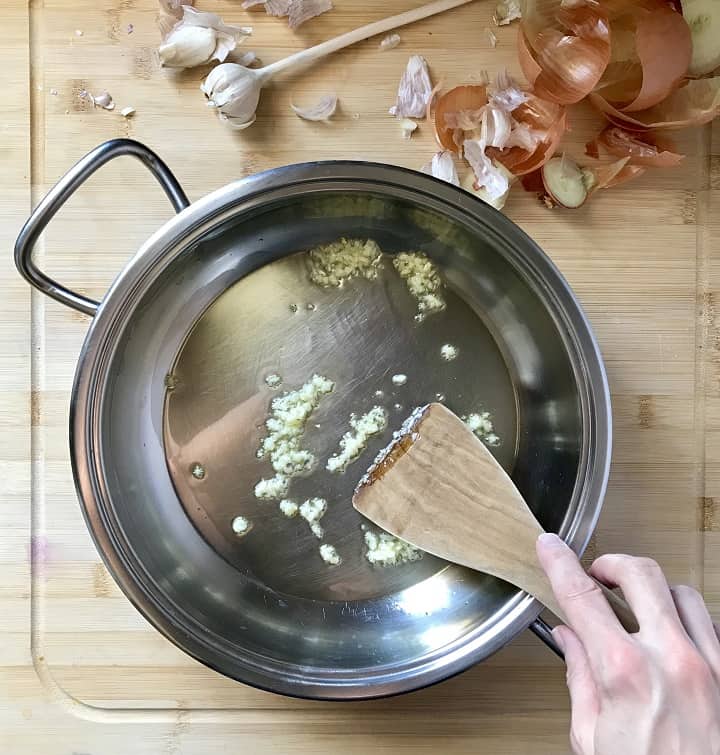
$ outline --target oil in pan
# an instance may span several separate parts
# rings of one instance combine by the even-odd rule
[[[372,460],[416,406],[439,400],[460,415],[474,415],[469,421],[483,424],[482,412],[492,413],[493,452],[507,469],[512,469],[516,450],[517,420],[516,399],[509,371],[497,345],[481,317],[446,280],[441,287],[442,306],[430,302],[423,314],[422,295],[397,272],[413,262],[401,249],[385,249],[373,270],[338,281],[311,274],[311,259],[306,251],[291,255],[256,270],[230,287],[206,310],[187,337],[168,380],[163,430],[169,469],[183,507],[199,531],[229,563],[277,593],[302,599],[360,601],[392,594],[418,584],[445,568],[445,563],[428,555],[393,567],[369,563],[363,519],[351,506],[352,491]],[[268,499],[256,497],[256,484],[274,473],[267,458],[258,458],[273,398],[306,385],[315,376],[328,380],[332,388],[319,397],[303,430],[302,445],[318,461],[310,474],[291,477],[287,492],[278,491]],[[342,470],[327,468],[327,460],[339,453],[339,441],[350,428],[350,415],[378,417],[378,411],[387,419],[363,437],[363,451]],[[325,503],[321,526],[311,527],[312,504],[305,522],[293,507],[318,498]]]

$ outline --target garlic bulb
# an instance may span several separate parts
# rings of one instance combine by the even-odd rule
[[[256,111],[264,78],[260,72],[235,63],[222,63],[213,69],[201,85],[201,90],[208,96],[208,105],[217,109],[221,118],[234,128],[240,130],[250,126],[256,121]]]
[[[198,11],[188,5],[183,5],[183,18],[167,34],[159,48],[159,55],[162,66],[178,68],[190,68],[208,63],[214,60],[222,62],[236,46],[252,33],[252,28],[226,25],[217,14]]]
[[[376,35],[383,34],[397,27],[417,21],[465,4],[473,0],[434,0],[428,4],[364,26],[348,32],[260,68],[251,69],[235,63],[223,63],[211,71],[201,86],[201,90],[208,96],[210,106],[217,109],[222,119],[234,128],[245,129],[256,121],[255,113],[262,88],[275,76],[296,69],[305,68],[334,52]],[[428,101],[432,94],[427,66],[423,58],[416,56],[417,60],[411,60],[410,73],[406,72],[405,77],[419,79],[419,90],[409,82],[410,93],[408,105],[417,107],[420,101],[424,106],[418,117],[424,117]],[[398,105],[404,105],[404,97],[398,97]],[[397,112],[400,117],[409,115]]]

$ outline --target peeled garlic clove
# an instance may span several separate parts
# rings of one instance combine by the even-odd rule
[[[334,115],[338,103],[338,99],[335,93],[324,97],[313,106],[305,108],[299,107],[291,103],[291,107],[297,116],[303,119],[311,121],[327,121]]]
[[[396,99],[396,103],[389,111],[391,115],[402,117],[422,118],[426,115],[429,102],[432,95],[433,89],[426,60],[421,56],[415,55],[410,57],[406,69],[401,78]]]
[[[201,90],[208,96],[209,106],[216,108],[223,119],[233,128],[242,129],[249,127],[255,120],[257,107],[262,86],[262,77],[258,72],[235,63],[224,63],[215,67],[209,74],[201,85]]]
[[[407,118],[404,118],[399,121],[402,133],[404,139],[409,140],[411,137],[413,132],[417,129],[418,125],[415,121]]]
[[[441,180],[445,181],[459,187],[460,182],[452,155],[451,151],[441,151],[432,156],[431,162],[422,167],[422,172],[427,173]]]
[[[391,33],[382,39],[379,44],[379,48],[381,51],[385,51],[393,49],[399,45],[401,41],[400,35],[396,33]]]
[[[121,115],[126,118],[133,116],[136,112],[134,107],[128,106],[123,108],[120,112]]]
[[[106,91],[102,91],[97,96],[89,95],[94,107],[101,107],[107,110],[112,110],[115,108],[115,104],[111,95]]]
[[[217,14],[198,11],[187,5],[183,7],[183,16],[181,21],[175,25],[165,37],[159,49],[160,62],[163,66],[178,68],[190,68],[209,63],[213,60],[224,61],[228,54],[253,31],[247,27],[238,27],[225,24]]]

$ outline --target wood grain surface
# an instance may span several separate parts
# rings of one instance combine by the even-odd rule
[[[14,271],[9,250],[28,211],[68,166],[99,142],[123,134],[144,141],[165,158],[193,199],[241,176],[284,163],[329,158],[358,158],[420,167],[436,149],[427,124],[407,143],[387,111],[409,53],[425,54],[434,74],[449,85],[477,80],[480,70],[517,69],[513,26],[497,30],[497,49],[486,42],[494,3],[478,1],[402,31],[402,45],[381,54],[374,39],[342,52],[305,75],[277,82],[264,93],[257,124],[241,134],[224,129],[205,106],[198,87],[204,71],[170,72],[158,69],[155,0],[5,0],[0,61],[4,75],[0,149],[4,174],[0,219],[3,324],[0,328],[0,529],[0,751],[5,755],[107,755],[210,754],[230,748],[251,753],[471,753],[556,755],[567,751],[568,705],[563,666],[531,635],[523,636],[487,662],[443,684],[404,697],[371,703],[330,704],[284,699],[235,684],[189,659],[152,630],[119,592],[102,565],[84,526],[73,487],[67,448],[68,390],[89,319],[31,292]],[[550,212],[522,191],[513,192],[505,212],[539,242],[566,275],[589,314],[607,361],[615,416],[614,464],[604,511],[588,553],[625,551],[656,556],[673,582],[689,582],[703,590],[715,614],[720,615],[720,183],[720,129],[709,127],[681,135],[679,143],[689,156],[681,168],[648,175],[627,188],[608,191],[576,213]],[[137,247],[171,212],[150,176],[130,160],[105,168],[58,214],[38,254],[45,269],[76,289],[98,298]],[[281,20],[243,11],[238,0],[203,0],[200,7],[220,11],[228,22],[252,23],[256,31],[249,45],[266,62],[369,21],[419,5],[411,0],[336,0],[336,9],[292,34]],[[290,101],[303,106],[334,90],[342,102],[338,117],[329,125],[305,123],[291,114]],[[585,106],[574,109],[567,147],[576,156],[601,120]],[[78,94],[108,89],[118,105],[115,113],[94,108]],[[131,120],[118,115],[124,105],[137,108]]]

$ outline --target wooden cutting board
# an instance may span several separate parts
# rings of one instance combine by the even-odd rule
[[[304,77],[287,81],[265,92],[256,126],[240,134],[225,130],[207,110],[198,87],[203,72],[161,72],[156,59],[155,0],[8,0],[3,7],[4,40],[0,53],[5,82],[0,146],[3,170],[0,276],[3,286],[0,376],[0,521],[1,605],[0,640],[1,752],[16,755],[44,754],[215,753],[227,747],[254,753],[463,753],[556,755],[567,751],[568,705],[562,665],[529,633],[478,667],[450,681],[404,697],[370,703],[328,704],[285,699],[230,682],[181,654],[143,621],[107,575],[85,529],[73,489],[67,446],[68,390],[88,319],[30,292],[14,272],[9,253],[17,230],[32,206],[68,166],[99,142],[114,136],[133,136],[161,152],[193,200],[238,177],[284,163],[327,158],[371,159],[420,168],[436,149],[427,124],[406,143],[387,111],[409,53],[425,54],[435,77],[451,85],[476,80],[481,70],[516,69],[514,27],[494,29],[499,43],[492,49],[486,34],[494,4],[481,1],[402,31],[400,48],[380,54],[375,39],[343,52]],[[605,354],[613,396],[616,434],[613,470],[604,512],[587,555],[620,550],[656,556],[673,582],[689,582],[702,589],[716,616],[720,614],[720,383],[720,269],[712,257],[720,251],[720,129],[707,127],[679,139],[689,156],[681,168],[649,175],[627,188],[608,191],[578,212],[548,211],[530,195],[514,191],[505,212],[537,240],[565,273],[587,310]],[[54,221],[39,254],[45,268],[64,282],[98,299],[133,251],[170,213],[163,196],[139,166],[128,161],[104,168]],[[291,34],[283,21],[241,11],[239,0],[205,0],[200,6],[256,28],[250,48],[267,61],[384,15],[413,7],[412,0],[336,0],[337,9]],[[342,109],[330,125],[303,123],[290,112],[289,103],[308,104],[329,91],[337,91]],[[577,157],[601,120],[583,106],[573,111],[569,148]],[[115,113],[93,108],[78,92],[109,89],[118,105]],[[124,105],[137,108],[131,120],[117,113]]]

